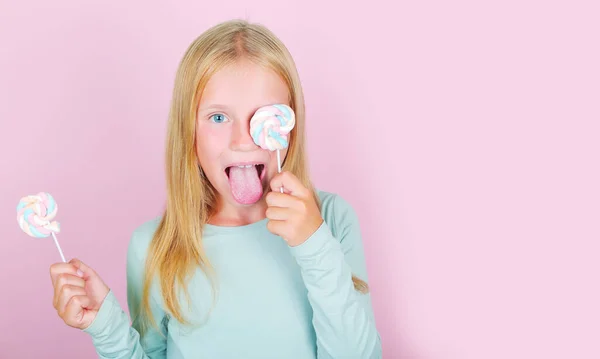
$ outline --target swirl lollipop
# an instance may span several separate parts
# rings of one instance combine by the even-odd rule
[[[63,261],[66,261],[55,234],[61,231],[59,223],[53,220],[57,212],[57,205],[53,197],[49,193],[41,192],[36,195],[30,195],[22,198],[17,207],[17,220],[21,229],[27,234],[35,238],[44,238],[52,235],[53,239]]]
[[[293,109],[284,104],[276,104],[262,107],[258,109],[251,119],[250,124],[250,132],[254,142],[262,148],[272,151],[277,150],[278,172],[281,173],[281,163],[280,150],[287,148],[289,144],[289,134],[295,125],[295,115]],[[283,187],[280,192],[283,193]]]

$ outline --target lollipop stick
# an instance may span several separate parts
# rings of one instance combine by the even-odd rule
[[[63,261],[64,262],[66,263],[66,260],[61,249],[61,248],[55,235],[54,232],[51,232],[53,238],[56,246],[58,250]]]
[[[282,170],[281,167],[280,151],[278,148],[277,153],[278,167],[278,171],[280,174]]]
[[[282,173],[280,172],[282,171],[281,166],[280,151],[281,150],[277,149],[277,153],[278,167],[278,173]],[[281,187],[280,190],[281,193],[284,193],[283,187]]]

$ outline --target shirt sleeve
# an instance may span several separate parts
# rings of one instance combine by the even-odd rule
[[[300,266],[303,279],[308,291],[308,298],[313,310],[313,324],[317,338],[317,355],[318,359],[335,358],[381,358],[381,343],[380,336],[376,328],[371,302],[370,294],[363,294],[355,290],[352,280],[352,274],[367,282],[367,274],[361,235],[357,215],[351,206],[339,196],[334,196],[333,215],[329,222],[324,221],[314,234],[302,244],[289,248]],[[336,231],[335,237],[331,229]]]
[[[138,248],[140,243],[136,241],[136,234],[134,233],[128,249],[127,260],[127,300],[133,320],[131,325],[128,317],[119,304],[111,289],[108,294],[92,324],[83,331],[91,335],[97,353],[100,359],[162,359],[166,358],[167,317],[162,309],[151,299],[151,308],[155,320],[159,326],[159,330],[149,324],[144,336],[140,338],[141,321],[138,314],[141,303],[145,264],[145,254]]]

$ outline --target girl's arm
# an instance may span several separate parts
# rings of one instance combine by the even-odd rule
[[[97,353],[101,359],[162,359],[166,358],[167,317],[162,309],[151,299],[151,308],[156,322],[160,330],[148,325],[145,336],[140,338],[141,321],[138,314],[141,302],[146,244],[143,244],[143,240],[134,233],[128,249],[127,260],[127,300],[133,319],[131,326],[128,316],[122,309],[111,290],[106,297],[94,321],[85,331],[91,335]]]
[[[332,358],[381,358],[381,346],[380,337],[376,327],[369,294],[362,294],[353,287],[352,274],[367,282],[367,275],[359,224],[356,214],[352,207],[337,194],[333,199],[331,215],[328,221],[324,221],[314,234],[303,243],[290,249],[301,268],[302,276],[308,291],[308,298],[313,309],[313,323],[317,338],[317,355],[319,359]]]

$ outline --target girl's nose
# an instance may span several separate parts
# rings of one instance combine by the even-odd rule
[[[255,149],[256,145],[253,140],[250,133],[249,125],[249,121],[234,121],[231,138],[230,147],[232,150],[241,151],[247,151]]]

